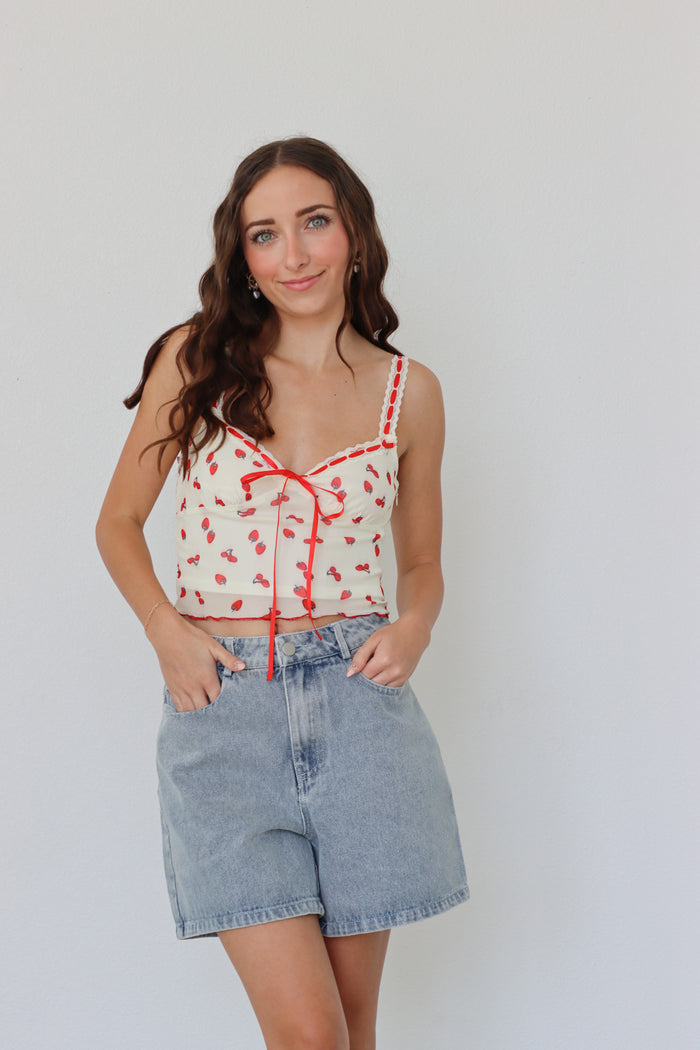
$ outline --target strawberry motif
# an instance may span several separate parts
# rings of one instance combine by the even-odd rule
[[[180,597],[185,597],[186,593],[187,593],[185,587],[181,587],[180,592]]]
[[[247,509],[237,511],[238,515],[243,517],[252,515],[256,513],[256,508],[252,507]]]
[[[332,575],[336,582],[341,580],[341,575],[335,567],[336,566],[331,566],[327,571],[327,575]]]
[[[221,557],[227,559],[229,562],[234,563],[238,561],[237,556],[234,555],[231,547],[221,552]]]
[[[372,465],[368,463],[366,466],[366,471],[371,472],[378,480],[379,476],[379,475],[377,471]]]
[[[259,533],[257,529],[253,529],[248,536],[249,541],[254,542],[259,540]]]
[[[373,536],[372,541],[372,543],[376,543],[377,541],[381,539],[381,533],[377,533]]]
[[[218,463],[214,462],[210,464],[209,470],[211,475],[213,476],[216,472],[218,469]]]
[[[291,539],[295,538],[295,535],[294,531],[288,528],[284,528],[283,530],[283,534],[285,538]]]
[[[253,464],[257,467],[262,468],[264,465],[261,461],[257,460],[253,460]]]
[[[363,519],[363,514],[359,516],[352,519],[353,524],[359,524]]]
[[[184,511],[186,508],[186,498],[183,498],[183,499],[180,506],[180,512]]]
[[[385,498],[383,495],[382,497],[375,499],[375,504],[383,508],[385,505]]]
[[[204,600],[201,595],[200,591],[195,591],[195,595],[197,598],[200,605],[204,605]]]
[[[322,537],[318,536],[317,535],[316,542],[318,544],[322,544],[324,541]],[[311,538],[306,538],[302,541],[306,544],[311,544]]]
[[[287,501],[291,498],[288,495],[278,492],[277,496],[271,501],[270,506],[279,506],[282,502]]]
[[[200,555],[198,554],[196,555],[191,557],[187,559],[188,564],[194,565],[196,567],[198,564],[200,559]]]
[[[177,565],[176,578],[176,579],[180,579],[181,577],[181,570],[179,564]]]
[[[205,531],[209,529],[210,525],[210,523],[208,517],[204,517],[202,521],[201,526],[202,530]]]
[[[346,590],[343,590],[340,596],[341,600],[346,599],[350,597],[352,593],[350,590],[344,589]]]
[[[364,563],[366,564],[359,564],[355,566],[356,570],[359,571],[363,571],[369,573],[370,569],[369,563]]]
[[[215,533],[212,529],[207,534],[206,538],[208,543],[211,544],[215,538]]]
[[[215,496],[215,501],[216,505],[220,506],[224,506],[226,505],[224,501],[219,498]]]
[[[366,493],[371,494],[373,491],[373,487],[371,483],[367,480],[365,480],[364,485],[364,489]]]
[[[262,573],[257,573],[253,580],[253,583],[260,583],[264,588],[269,588],[270,584],[268,580],[264,577]]]
[[[183,528],[181,531],[181,539],[184,541],[186,538],[186,532]]]
[[[303,524],[304,523],[304,519],[295,515],[291,514],[287,516],[287,520],[291,519],[292,520],[299,524]]]
[[[246,458],[246,452],[242,449],[239,448],[235,450],[235,454],[237,458],[242,459]]]
[[[297,561],[296,563],[296,567],[301,570],[306,571],[307,569],[307,564],[303,561]]]
[[[198,480],[197,476],[195,476],[195,478],[192,483],[194,489],[201,489],[201,485]]]
[[[239,611],[243,604],[241,599],[238,599],[231,604],[231,610],[235,612]]]
[[[215,579],[216,583],[220,585],[225,585],[227,581],[226,575],[220,574],[216,574]]]
[[[294,593],[301,597],[307,597],[307,591],[306,587],[300,584],[294,585]]]
[[[255,549],[257,555],[262,555],[266,549],[266,546],[264,542],[261,541],[256,544]]]
[[[386,474],[387,480],[390,485],[392,481],[392,480],[390,472],[387,471]]]
[[[331,480],[330,485],[331,483],[331,488],[336,490],[342,487],[342,482],[341,478],[336,476]]]
[[[325,516],[321,515],[320,520],[323,524],[327,525],[331,524],[331,523],[333,519]]]
[[[356,542],[355,537],[350,536],[346,536],[344,537],[346,544],[351,545],[352,545]]]
[[[380,555],[380,548],[378,544],[375,544],[374,550],[377,557]]]

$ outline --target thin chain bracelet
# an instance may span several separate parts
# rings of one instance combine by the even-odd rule
[[[157,601],[150,610],[145,620],[144,625],[144,632],[146,632],[149,625],[151,619],[158,607],[164,604],[172,604],[168,599],[162,599]]]

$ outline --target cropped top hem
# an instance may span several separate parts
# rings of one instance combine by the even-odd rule
[[[256,617],[230,617],[198,616],[188,613],[180,613],[190,619],[198,621],[211,620],[215,622],[246,622],[250,620],[270,621],[270,612],[266,616]],[[375,615],[383,617],[388,617],[390,613],[386,610],[369,609],[360,613],[350,614],[345,612],[316,614],[314,619],[319,619],[327,615],[336,615],[345,618],[361,618],[362,616]],[[279,619],[292,621],[302,619],[311,619],[307,613],[303,613],[293,617],[276,617]]]

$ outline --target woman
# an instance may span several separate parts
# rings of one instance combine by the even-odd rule
[[[139,408],[103,505],[97,528],[98,546],[111,575],[143,624],[159,660],[166,686],[157,760],[166,874],[178,937],[218,935],[246,987],[269,1048],[367,1049],[373,1047],[378,991],[390,928],[444,911],[469,896],[450,791],[435,739],[407,681],[429,641],[442,599],[440,469],[444,424],[439,382],[426,367],[401,356],[387,341],[399,322],[381,290],[388,261],[368,191],[333,149],[315,139],[288,139],[259,148],[241,164],[215,218],[215,261],[200,281],[201,311],[160,338],[147,354],[141,383],[125,404]],[[153,571],[142,528],[178,454],[178,598],[172,606]],[[381,578],[381,547],[390,517],[398,567],[398,619],[389,623]]]

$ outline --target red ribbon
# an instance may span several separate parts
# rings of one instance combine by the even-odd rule
[[[309,482],[305,477],[283,468],[256,471],[245,475],[241,479],[242,486],[248,491],[251,482],[267,476],[280,476],[286,478],[280,495],[284,495],[288,480],[295,480],[312,496],[314,503],[314,512],[310,543],[310,549],[308,562],[306,596],[302,604],[306,605],[312,625],[318,637],[320,637],[313,621],[311,595],[311,583],[313,562],[318,532],[318,523],[321,511],[316,489],[334,495],[342,507],[334,513],[322,515],[326,518],[331,519],[341,516],[344,508],[344,495]],[[273,566],[273,589],[269,639],[267,681],[273,678],[275,622],[278,615],[276,583],[277,549],[281,508],[283,500],[279,499],[277,506],[277,514]]]

